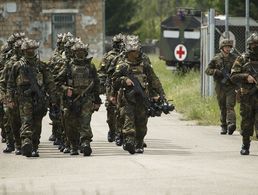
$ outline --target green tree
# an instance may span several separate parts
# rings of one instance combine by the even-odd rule
[[[124,1],[118,0],[107,0],[105,1],[106,7],[105,5],[106,29],[106,35],[112,36],[121,32],[132,33],[137,29],[140,24],[138,23],[133,23],[132,24],[131,19],[135,16],[137,8],[137,1],[133,0],[122,0]]]

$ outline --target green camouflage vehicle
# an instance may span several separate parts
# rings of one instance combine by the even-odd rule
[[[183,8],[179,8],[176,15],[168,17],[168,18],[161,22],[161,35],[159,43],[160,53],[160,59],[164,60],[169,67],[176,67],[180,69],[191,68],[195,67],[198,68],[200,67],[200,38],[201,16],[201,12],[197,10]]]

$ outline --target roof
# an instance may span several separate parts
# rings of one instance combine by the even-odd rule
[[[189,29],[193,29],[200,28],[201,24],[200,23],[201,18],[200,17],[190,16],[184,16],[184,20],[180,19],[180,17],[178,16],[171,16],[161,22],[161,27],[169,29],[180,28],[182,26],[186,26],[185,28]]]
[[[229,17],[228,20],[230,26],[245,26],[246,24],[246,18],[244,17]],[[218,26],[224,26],[225,24],[225,15],[221,15],[219,16],[215,16],[215,25]],[[258,26],[258,24],[254,19],[250,18],[249,21],[249,25],[252,26]]]

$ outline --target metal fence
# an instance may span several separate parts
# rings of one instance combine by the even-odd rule
[[[208,65],[208,64],[215,54],[220,52],[219,47],[219,43],[221,39],[226,37],[225,34],[225,17],[214,17],[215,10],[211,9],[208,15],[207,22],[202,24],[201,31],[201,89],[201,96],[213,96],[214,86],[212,77],[208,76],[204,72]],[[234,40],[234,45],[236,54],[239,55],[245,51],[246,47],[246,26],[245,28],[246,21],[245,17],[228,17],[229,24],[228,28],[229,32],[229,38]],[[258,32],[258,23],[254,20],[250,18],[249,20],[250,26],[250,34],[254,32]]]

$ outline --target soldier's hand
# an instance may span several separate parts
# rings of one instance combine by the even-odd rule
[[[68,88],[67,91],[67,96],[70,97],[74,94],[73,93],[72,88]]]
[[[247,79],[248,83],[253,83],[257,84],[257,81],[254,79],[255,78],[250,75],[248,75]]]
[[[115,96],[111,96],[109,100],[110,100],[111,103],[115,105],[117,102],[116,97]]]
[[[160,98],[160,96],[159,95],[157,96],[152,97],[152,98],[156,103]]]
[[[128,78],[126,80],[126,85],[129,86],[134,86],[134,84],[132,80]]]

